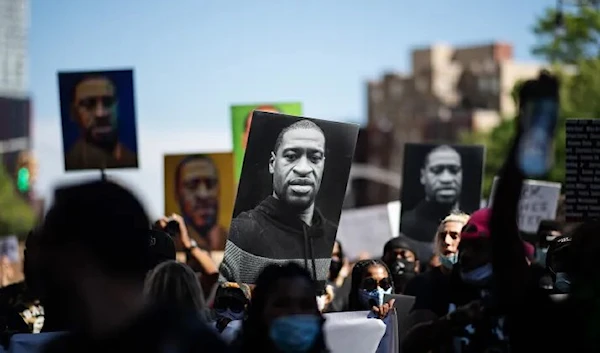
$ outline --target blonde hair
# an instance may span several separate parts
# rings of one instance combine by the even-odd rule
[[[188,265],[174,261],[166,261],[155,267],[148,275],[145,282],[144,291],[145,298],[149,303],[162,306],[173,307],[183,310],[195,310],[200,314],[206,307],[201,285],[198,278],[192,269]]]
[[[435,236],[435,249],[437,254],[440,249],[440,244],[441,240],[439,234],[443,231],[445,224],[452,222],[460,223],[463,226],[467,224],[470,218],[469,214],[459,211],[454,211],[446,216],[440,223],[437,229]]]

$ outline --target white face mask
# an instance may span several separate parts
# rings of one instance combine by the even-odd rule
[[[243,311],[238,313],[234,312],[231,309],[227,308],[229,309],[221,310],[215,310],[216,313],[219,318],[227,318],[233,321],[240,320],[242,320],[244,316],[244,312]]]

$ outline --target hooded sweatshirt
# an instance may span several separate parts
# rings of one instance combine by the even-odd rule
[[[305,267],[316,281],[318,292],[324,291],[329,269],[337,228],[335,224],[325,219],[319,210],[315,208],[311,227],[305,223],[281,201],[270,195],[254,209],[240,214],[232,221],[223,261],[220,268],[221,280],[224,281],[254,284],[262,269],[271,264],[283,264],[291,261]]]

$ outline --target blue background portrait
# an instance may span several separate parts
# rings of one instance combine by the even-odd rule
[[[87,76],[104,76],[111,80],[115,86],[118,103],[117,108],[118,133],[120,142],[133,152],[137,154],[137,140],[135,106],[135,100],[133,76],[133,70],[115,70],[113,71],[95,71],[73,72],[59,72],[58,77],[61,117],[63,140],[63,151],[65,154],[69,151],[80,136],[79,127],[73,117],[71,108],[74,85],[80,80]]]

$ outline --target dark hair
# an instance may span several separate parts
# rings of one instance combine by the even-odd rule
[[[294,263],[288,263],[284,265],[270,265],[265,268],[257,278],[253,292],[251,301],[248,307],[247,317],[244,321],[242,331],[241,351],[245,352],[258,351],[264,351],[266,342],[270,342],[267,325],[263,320],[263,313],[268,299],[273,293],[280,280],[285,279],[300,278],[306,281],[312,288],[311,293],[316,291],[315,284],[307,270],[300,266]],[[322,331],[314,345],[312,352],[322,352],[326,351],[326,345]],[[315,309],[317,309],[316,298],[315,299]]]
[[[210,156],[203,154],[194,154],[184,157],[179,163],[176,168],[175,173],[175,190],[179,191],[178,190],[179,185],[183,167],[188,163],[194,161],[205,161],[211,164],[214,169],[218,180],[218,169],[215,164],[213,160]]]
[[[75,100],[77,88],[80,84],[86,81],[91,80],[105,80],[109,82],[112,86],[113,90],[113,96],[117,99],[117,88],[113,80],[106,76],[99,73],[100,74],[87,74],[76,80],[72,87],[70,91],[70,101],[72,104],[76,103]]]
[[[119,185],[109,181],[95,181],[57,189],[54,196],[54,202],[47,214],[43,225],[40,243],[44,248],[59,249],[69,245],[86,250],[93,258],[97,265],[109,274],[114,276],[136,278],[143,281],[147,270],[148,234],[150,227],[150,221],[141,203],[130,191]]]
[[[437,152],[444,151],[450,151],[455,152],[461,159],[461,163],[462,161],[462,157],[458,151],[454,148],[449,145],[441,145],[435,147],[427,153],[427,154],[424,160],[423,167],[423,168],[429,164],[429,159],[432,154]]]
[[[393,280],[389,269],[385,263],[381,260],[377,259],[371,259],[367,260],[362,260],[357,262],[354,266],[352,271],[351,282],[351,288],[349,296],[349,309],[352,311],[356,311],[370,309],[368,308],[364,308],[362,304],[360,303],[358,294],[359,292],[361,283],[367,272],[369,267],[376,266],[380,266],[384,268],[388,274],[389,277],[392,282],[392,288],[394,288]]]
[[[312,121],[307,119],[303,119],[292,124],[281,130],[276,139],[273,150],[273,153],[276,154],[279,149],[283,139],[284,135],[289,131],[299,129],[313,129],[319,131],[325,138],[325,133],[317,124]]]

